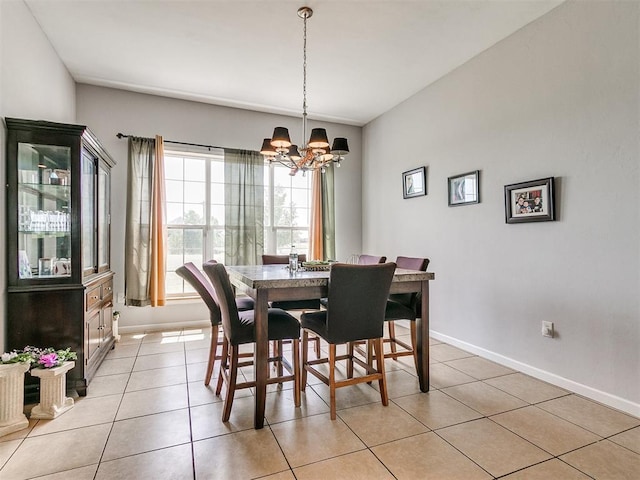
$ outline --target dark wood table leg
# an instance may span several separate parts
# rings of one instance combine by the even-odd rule
[[[418,373],[420,388],[422,392],[429,392],[429,282],[424,280],[421,284],[421,314],[417,321],[417,346]]]
[[[256,383],[254,425],[255,429],[261,429],[264,425],[264,419],[266,395],[266,390],[268,375],[268,355],[269,351],[268,332],[268,311],[267,294],[266,290],[258,289],[255,300],[255,329],[256,341],[254,359],[254,367]]]

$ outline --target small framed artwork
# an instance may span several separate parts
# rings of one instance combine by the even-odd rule
[[[530,222],[551,221],[555,220],[554,203],[554,177],[550,177],[542,179],[526,182],[508,185],[504,186],[505,200],[505,209],[506,223],[521,223]]]
[[[403,172],[402,176],[403,184],[403,199],[426,195],[426,167],[422,166],[409,171]]]
[[[454,176],[448,178],[448,206],[458,206],[479,203],[479,170],[470,172]]]

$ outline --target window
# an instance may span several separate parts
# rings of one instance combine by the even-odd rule
[[[224,151],[219,149],[204,153],[165,150],[166,211],[167,215],[168,247],[165,291],[170,298],[194,293],[190,285],[175,273],[176,268],[190,261],[200,268],[204,261],[211,259],[224,262],[225,256]],[[274,254],[287,254],[293,243],[301,254],[308,251],[311,189],[310,176],[289,176],[289,169],[275,164],[273,168],[265,166],[264,252]]]

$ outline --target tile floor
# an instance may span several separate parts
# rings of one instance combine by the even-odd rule
[[[421,394],[410,357],[386,363],[391,404],[383,408],[377,390],[366,384],[338,390],[338,420],[329,421],[328,388],[310,376],[301,409],[294,408],[291,387],[270,386],[266,410],[267,425],[261,430],[253,430],[253,400],[251,390],[238,391],[229,423],[220,422],[222,401],[203,385],[209,342],[206,330],[125,335],[105,360],[84,398],[77,398],[74,408],[53,421],[31,421],[28,429],[0,438],[0,479],[5,480],[34,478],[59,479],[273,479],[492,479],[640,479],[640,420],[432,339],[431,356],[431,392]]]

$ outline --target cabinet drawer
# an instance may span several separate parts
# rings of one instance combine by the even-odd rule
[[[89,311],[100,304],[101,301],[100,286],[98,286],[91,289],[86,292],[86,302],[85,300],[86,307],[86,311]]]
[[[113,294],[113,280],[111,279],[102,284],[102,296],[101,296],[103,300],[108,300],[112,298]]]

